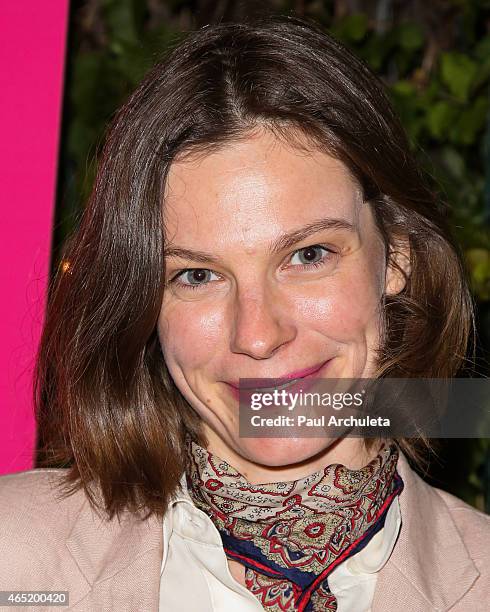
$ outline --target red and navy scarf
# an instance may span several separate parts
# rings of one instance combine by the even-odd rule
[[[328,585],[328,576],[341,562],[361,550],[383,526],[389,506],[403,488],[403,482],[396,470],[399,453],[398,447],[392,442],[385,442],[376,457],[361,469],[350,469],[341,464],[331,464],[309,476],[294,481],[252,485],[236,470],[225,461],[188,439],[189,464],[186,475],[189,493],[194,503],[210,517],[220,533],[226,555],[245,566],[246,587],[257,597],[264,609],[270,612],[297,611],[304,612],[333,611],[337,609],[336,600]]]

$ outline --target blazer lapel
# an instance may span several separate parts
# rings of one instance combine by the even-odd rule
[[[397,468],[406,486],[399,497],[402,520],[399,538],[387,563],[379,573],[372,608],[373,612],[389,612],[400,609],[408,609],[412,612],[446,611],[467,592],[480,574],[472,560],[449,511],[444,501],[435,490],[426,483],[411,469],[406,458],[401,452]]]
[[[399,498],[402,520],[399,537],[390,558],[378,575],[372,608],[373,612],[392,612],[399,609],[407,609],[413,612],[446,611],[466,593],[478,577],[479,573],[468,552],[444,500],[411,469],[405,456],[401,452],[397,468],[406,486]],[[141,609],[150,612],[158,612],[161,562],[163,549],[163,536],[162,521],[153,516],[146,521],[140,521],[128,513],[123,514],[120,522],[115,518],[111,521],[106,521],[91,509],[89,502],[85,500],[65,544],[80,571],[79,579],[70,588],[70,610],[81,612],[91,610]]]
[[[111,521],[107,521],[97,515],[86,499],[66,542],[66,546],[74,559],[83,577],[75,589],[75,597],[70,590],[70,610],[92,610],[141,609],[149,612],[158,610],[163,533],[161,520],[154,516],[145,521],[138,520],[129,513],[123,513],[120,523],[116,517]]]

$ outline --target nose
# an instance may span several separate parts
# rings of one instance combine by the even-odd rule
[[[291,342],[296,336],[296,327],[286,315],[284,303],[275,295],[265,289],[260,293],[243,290],[237,294],[234,304],[232,315],[232,328],[230,348],[233,353],[245,354],[255,359],[267,359],[277,352],[279,348]]]

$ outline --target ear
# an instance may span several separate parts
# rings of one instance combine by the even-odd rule
[[[389,255],[385,278],[385,293],[388,295],[394,295],[398,294],[404,289],[411,274],[410,249],[410,245],[408,236],[395,238],[389,246]]]

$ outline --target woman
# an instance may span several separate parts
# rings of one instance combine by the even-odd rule
[[[114,119],[101,159],[95,186],[76,235],[71,240],[50,301],[37,368],[37,411],[44,452],[43,466],[59,466],[0,478],[1,530],[0,590],[68,590],[72,610],[152,610],[191,611],[268,610],[409,611],[489,609],[489,518],[453,496],[424,484],[406,460],[421,458],[418,443],[412,439],[310,438],[246,438],[238,435],[239,378],[280,378],[290,381],[321,378],[450,377],[456,374],[466,352],[473,316],[461,260],[447,228],[444,210],[423,182],[381,85],[365,66],[316,26],[298,19],[276,17],[250,23],[208,26],[188,36],[151,72]]]

